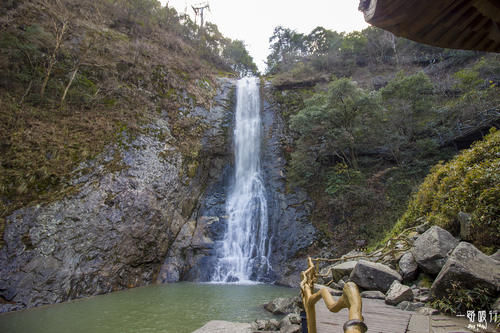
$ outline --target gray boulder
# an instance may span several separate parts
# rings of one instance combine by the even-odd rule
[[[476,287],[485,288],[495,292],[500,291],[500,263],[484,254],[471,244],[466,242],[460,242],[451,254],[446,263],[432,285],[431,292],[438,297],[447,295],[447,291],[451,286],[452,282],[460,282],[462,287],[472,289]]]
[[[251,326],[253,330],[262,331],[275,331],[279,329],[280,325],[280,323],[275,319],[260,319],[262,320],[257,320],[252,323]]]
[[[332,279],[336,282],[340,280],[343,276],[349,275],[352,271],[357,263],[357,261],[352,260],[350,261],[344,262],[342,263],[329,266],[322,270],[321,269],[321,274],[327,274],[330,270]]]
[[[396,305],[403,301],[412,301],[414,296],[411,288],[400,283],[399,281],[395,280],[391,285],[389,290],[385,298],[385,303],[391,305]]]
[[[406,252],[401,258],[399,262],[399,271],[404,281],[410,281],[414,280],[417,276],[418,271],[418,267],[417,263],[414,258],[413,254],[410,252]]]
[[[385,294],[380,291],[364,291],[360,294],[362,298],[373,299],[379,299],[384,300],[385,298]]]
[[[301,300],[299,296],[295,296],[290,298],[280,297],[273,300],[264,306],[266,310],[274,314],[280,315],[294,313],[300,313],[300,306]]]
[[[296,324],[291,324],[293,325],[288,325],[281,327],[279,332],[282,333],[297,333],[301,331],[301,326]]]
[[[426,272],[430,274],[438,274],[446,261],[449,252],[457,246],[458,242],[449,232],[437,226],[434,226],[429,229],[416,240],[412,249],[412,253],[419,267]]]
[[[251,333],[252,331],[251,325],[247,323],[239,323],[224,321],[215,320],[209,322],[202,327],[191,333]]]
[[[399,273],[387,266],[379,263],[375,263],[363,260],[360,260],[351,273],[350,280],[356,283],[360,287],[370,290],[377,290],[385,292],[389,289],[393,281],[396,280],[401,281],[402,277]]]
[[[299,325],[301,324],[301,320],[300,315],[295,313],[292,313],[287,315],[281,320],[280,325],[280,329],[286,326],[295,325]]]

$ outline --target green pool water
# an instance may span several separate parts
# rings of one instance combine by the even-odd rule
[[[298,296],[298,290],[268,285],[232,285],[177,283],[176,284],[156,285],[112,293],[75,301],[0,315],[0,333],[154,333],[177,333],[191,332],[211,320],[223,320],[245,322],[250,322],[258,318],[268,318],[272,316],[261,306],[276,297]]]

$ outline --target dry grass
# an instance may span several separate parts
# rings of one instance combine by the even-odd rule
[[[113,26],[116,13],[104,1],[97,16],[94,10],[96,5],[91,1],[63,0],[74,13],[78,13],[63,44],[47,88],[46,96],[42,98],[37,94],[45,66],[44,60],[50,53],[52,48],[34,43],[33,53],[29,57],[13,55],[20,44],[31,42],[26,36],[26,28],[36,25],[50,34],[51,28],[47,13],[40,9],[35,2],[25,1],[5,15],[0,28],[0,42],[7,37],[15,37],[19,42],[12,44],[9,49],[0,50],[0,73],[9,80],[0,81],[0,240],[4,230],[6,217],[20,207],[56,200],[75,190],[69,183],[72,172],[82,161],[97,157],[108,145],[119,144],[124,131],[131,137],[145,131],[143,124],[151,123],[166,111],[169,118],[170,129],[181,152],[190,160],[196,159],[203,128],[198,120],[186,116],[193,105],[209,106],[215,92],[215,76],[221,69],[202,59],[195,47],[182,39],[178,34],[155,25]],[[81,46],[74,43],[90,34],[97,35],[87,53],[80,70],[64,104],[59,104],[62,91],[77,58],[81,53]],[[28,58],[35,70],[31,72],[33,76],[26,81]],[[109,167],[116,168],[120,161],[113,161]],[[178,112],[180,106],[187,110],[183,115]],[[26,95],[29,79],[33,86]]]

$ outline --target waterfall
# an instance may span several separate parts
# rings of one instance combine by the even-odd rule
[[[260,160],[261,131],[260,102],[258,78],[253,77],[240,79],[237,85],[237,94],[236,117],[234,133],[234,146],[235,164],[233,185],[226,200],[226,210],[228,217],[227,229],[221,246],[218,251],[215,273],[212,280],[218,282],[242,282],[259,279],[270,271],[269,256],[271,252],[270,243],[268,237],[268,211],[265,188],[262,176]]]

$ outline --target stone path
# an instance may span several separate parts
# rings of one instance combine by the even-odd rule
[[[367,333],[405,333],[412,314],[411,312],[401,310],[392,306],[386,305],[383,300],[363,299],[363,313],[364,321],[368,327]],[[348,319],[348,310],[344,309],[337,313],[333,313],[328,310],[321,299],[316,305],[317,323],[317,333],[322,333],[343,332],[342,326]],[[415,333],[420,331],[414,331]]]
[[[440,315],[427,316],[408,311],[404,311],[392,306],[388,305],[382,300],[367,299],[363,298],[363,312],[364,320],[368,327],[367,333],[465,333],[474,332],[466,328],[469,323],[467,319]],[[316,304],[317,322],[317,333],[324,333],[343,332],[342,328],[344,323],[348,320],[348,310],[344,309],[337,313],[333,313],[329,311],[321,300]],[[488,330],[483,330],[480,332],[497,332],[492,327]]]

